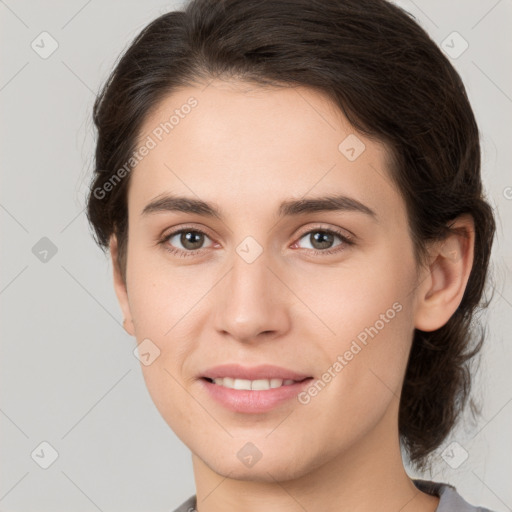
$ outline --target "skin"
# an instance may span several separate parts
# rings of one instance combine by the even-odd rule
[[[322,94],[306,88],[264,89],[253,85],[215,80],[210,85],[190,86],[173,92],[145,119],[140,134],[141,141],[193,95],[199,103],[133,170],[128,196],[129,236],[125,284],[116,263],[118,245],[113,235],[111,245],[115,290],[125,318],[125,328],[139,343],[148,337],[161,352],[151,365],[140,365],[150,394],[162,417],[192,452],[198,512],[338,510],[364,511],[435,511],[440,499],[419,491],[405,472],[398,442],[398,413],[399,399],[414,328],[430,331],[445,325],[461,301],[473,261],[474,227],[471,217],[461,216],[454,224],[466,230],[468,237],[452,236],[443,244],[432,244],[430,265],[417,271],[404,202],[390,178],[386,146],[356,133],[336,107]],[[208,367],[229,362],[252,366],[271,363],[320,378],[365,328],[371,326],[397,301],[403,307],[306,406],[293,399],[265,414],[232,413],[209,398],[197,376]],[[279,219],[276,212],[282,200],[342,193],[374,209],[378,220],[359,212],[319,212]],[[165,211],[141,216],[144,206],[164,192],[217,203],[223,214],[222,220],[191,213]],[[183,227],[207,233],[197,255],[185,257],[171,254],[158,242],[162,236]],[[336,236],[325,250],[309,236],[324,228],[353,235],[354,245],[346,245]],[[355,161],[349,161],[337,146],[351,133],[365,143],[365,149]],[[261,246],[262,254],[249,264],[235,250],[249,235]],[[256,445],[263,457],[250,468],[242,464],[236,453],[249,441]],[[164,243],[184,252],[192,250],[177,235]],[[335,248],[345,247],[334,255],[313,254]]]

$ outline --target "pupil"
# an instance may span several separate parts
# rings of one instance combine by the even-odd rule
[[[194,245],[201,245],[203,235],[199,233],[195,232],[183,232],[181,238],[181,243],[182,243],[184,247],[186,247],[190,249],[194,249],[199,248]],[[192,247],[189,246],[189,244],[192,244]],[[197,238],[197,240],[193,239]]]
[[[319,243],[320,247],[318,248],[328,248],[332,242],[333,235],[323,232],[317,232],[313,235],[312,235],[314,242],[312,245],[314,246]]]

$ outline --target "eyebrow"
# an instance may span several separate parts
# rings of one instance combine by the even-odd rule
[[[373,210],[356,199],[343,195],[333,195],[324,197],[290,200],[283,201],[280,205],[278,211],[279,217],[296,216],[309,213],[329,211],[335,211],[358,212],[369,216],[376,220],[378,216]],[[222,214],[220,209],[217,205],[197,199],[181,196],[175,196],[166,194],[156,198],[145,206],[141,214],[143,216],[163,212],[178,212],[191,213],[207,217],[216,218],[222,221]]]

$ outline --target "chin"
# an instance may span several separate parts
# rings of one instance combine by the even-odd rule
[[[220,476],[243,481],[250,481],[266,483],[272,483],[296,479],[305,475],[311,470],[311,465],[305,460],[304,456],[298,459],[295,457],[291,458],[289,453],[273,453],[267,456],[262,452],[261,457],[255,462],[243,462],[245,453],[250,453],[250,449],[244,452],[238,448],[233,454],[233,456],[226,456],[227,450],[217,454],[206,453],[202,457],[200,453],[195,452],[196,457],[211,470]]]
[[[249,481],[265,483],[274,483],[277,481],[281,482],[298,478],[307,473],[307,471],[297,471],[297,467],[293,472],[290,469],[288,461],[285,461],[284,468],[282,464],[275,465],[271,464],[265,464],[260,460],[256,465],[251,468],[242,467],[238,464],[219,464],[215,462],[209,465],[210,469],[222,477],[227,477],[231,479],[243,481]]]

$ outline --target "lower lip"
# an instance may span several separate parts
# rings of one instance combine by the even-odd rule
[[[235,412],[248,413],[261,413],[266,412],[293,398],[312,381],[312,377],[303,381],[266,390],[237,390],[218,385],[203,378],[201,381],[207,391],[213,399],[226,408]]]

